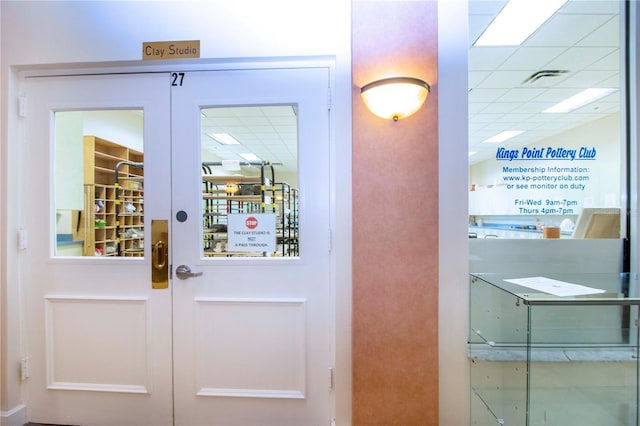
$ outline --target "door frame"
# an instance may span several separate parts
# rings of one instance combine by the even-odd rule
[[[2,320],[2,369],[0,391],[3,395],[0,416],[0,425],[25,424],[27,419],[27,401],[21,376],[16,377],[15,366],[28,361],[26,332],[28,315],[23,289],[27,285],[22,278],[21,248],[16,242],[18,232],[24,228],[22,212],[28,208],[20,194],[25,190],[21,182],[9,177],[19,175],[20,166],[25,161],[23,153],[25,126],[22,114],[28,114],[28,100],[21,99],[21,86],[25,78],[36,76],[70,76],[88,74],[141,73],[154,73],[246,69],[295,68],[324,67],[329,69],[330,78],[329,97],[331,103],[329,112],[330,140],[330,224],[331,228],[330,285],[333,306],[332,319],[332,352],[334,375],[334,390],[331,395],[331,411],[337,424],[349,424],[351,420],[351,322],[352,306],[351,247],[351,71],[342,69],[337,77],[335,56],[314,57],[226,61],[195,60],[173,64],[166,62],[150,65],[141,61],[123,64],[77,64],[42,66],[36,68],[14,67],[9,68],[7,97],[8,105],[17,105],[14,111],[8,111],[2,137],[5,142],[0,153],[0,171],[5,184],[0,186],[0,261],[7,267],[1,272],[0,281],[5,292]]]

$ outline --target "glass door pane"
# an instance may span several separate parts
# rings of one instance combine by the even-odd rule
[[[289,257],[298,255],[297,187],[298,179],[298,125],[295,105],[221,107],[201,109],[201,145],[203,198],[202,203],[203,228],[202,245],[204,257]]]
[[[144,257],[144,193],[143,114],[141,110],[101,110],[97,111],[61,111],[55,113],[55,246],[54,250],[55,256],[128,257]]]

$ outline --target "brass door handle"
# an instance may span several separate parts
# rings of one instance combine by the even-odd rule
[[[166,268],[167,260],[167,256],[166,243],[161,240],[153,243],[152,261],[153,267],[157,270],[162,270]]]
[[[169,243],[168,220],[152,220],[151,229],[151,265],[152,289],[167,289],[169,284]]]

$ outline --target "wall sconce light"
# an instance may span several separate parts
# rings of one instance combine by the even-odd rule
[[[419,110],[424,103],[430,91],[430,87],[428,83],[419,79],[410,77],[393,77],[372,82],[367,84],[361,88],[361,95],[365,104],[372,113],[377,116],[386,119],[392,119],[395,121],[410,116]]]

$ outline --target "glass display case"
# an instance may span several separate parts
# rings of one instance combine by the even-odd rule
[[[638,309],[640,298],[628,296],[635,293],[635,280],[628,274],[586,274],[574,273],[537,276],[510,274],[470,274],[470,306],[469,351],[471,379],[471,425],[509,425],[606,426],[639,425],[638,409]]]

